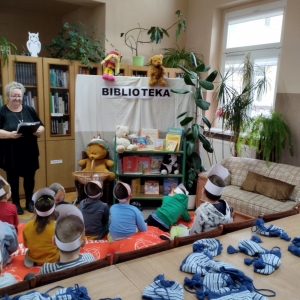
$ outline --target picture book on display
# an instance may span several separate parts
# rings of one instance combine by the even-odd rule
[[[138,150],[148,150],[146,149],[147,143],[146,137],[140,136],[137,137],[137,142]]]
[[[179,146],[179,150],[182,150],[182,143],[184,136],[184,129],[182,128],[172,127],[168,127],[167,132],[167,134],[178,135],[181,137],[180,143]]]
[[[159,194],[159,181],[157,180],[145,180],[144,187],[144,193],[147,194]]]
[[[151,154],[150,159],[150,173],[153,174],[160,174],[160,168],[163,161],[164,156],[162,155],[154,155],[152,156]]]
[[[167,141],[165,149],[167,151],[175,151],[178,144],[178,142],[173,140],[168,140],[170,141]]]
[[[137,156],[124,156],[122,160],[123,160],[123,174],[130,173],[137,173],[142,174],[142,173],[137,171]]]
[[[159,138],[159,130],[157,129],[151,129],[141,128],[140,131],[140,136],[142,136],[146,137],[146,148],[149,149],[154,149],[154,143],[155,139]]]
[[[161,151],[163,151],[165,148],[165,139],[155,139],[154,142],[154,150]]]
[[[141,182],[141,178],[134,178],[136,179],[132,179],[131,182],[132,195],[136,195],[140,194],[140,188]]]
[[[140,156],[142,157],[137,157],[136,163],[137,167],[137,172],[139,172],[143,174],[151,173],[150,172],[150,157],[146,157]]]
[[[166,134],[166,149],[167,147],[169,142],[172,141],[177,141],[176,148],[175,147],[174,151],[179,151],[180,147],[181,140],[181,136],[173,134]],[[171,151],[173,151],[172,149]]]
[[[163,178],[163,195],[168,195],[174,191],[174,190],[178,185],[178,178],[174,177],[169,177],[167,178]]]

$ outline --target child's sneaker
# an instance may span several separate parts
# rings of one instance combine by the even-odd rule
[[[165,240],[170,240],[171,241],[172,240],[169,233],[163,233],[165,234],[161,234],[160,237],[159,235],[160,239]]]
[[[34,261],[29,258],[27,254],[27,250],[28,251],[27,249],[24,259],[24,265],[28,268],[30,268],[34,267]]]

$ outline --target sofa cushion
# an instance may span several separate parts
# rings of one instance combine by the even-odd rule
[[[241,187],[241,189],[251,192],[255,192],[276,200],[287,201],[293,190],[295,185],[290,184],[277,179],[275,179],[261,175],[249,170],[247,176]]]
[[[223,160],[221,163],[225,168],[227,168],[230,173],[230,184],[233,185],[241,187],[246,178],[247,174],[249,170],[256,173],[266,176],[269,176],[269,174],[276,164],[277,163],[269,163],[269,165],[266,165],[266,162],[261,160],[254,159],[248,158],[231,157]]]
[[[291,184],[296,185],[292,193],[289,197],[289,199],[297,202],[300,201],[300,168],[296,166],[294,166],[283,164],[278,163],[271,171],[269,175],[265,175],[267,176],[284,181]]]

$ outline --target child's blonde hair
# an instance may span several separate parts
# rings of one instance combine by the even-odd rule
[[[84,231],[84,224],[81,218],[75,215],[66,215],[68,216],[61,217],[58,219],[56,224],[55,231],[55,235],[58,240],[63,243],[69,243],[74,241],[80,237]],[[69,251],[65,251],[61,249],[59,250],[62,252],[69,253],[75,251],[77,251],[80,247],[79,248]]]

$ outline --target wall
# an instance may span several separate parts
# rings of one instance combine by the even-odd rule
[[[94,1],[102,4],[100,9],[103,9],[105,3],[105,33],[108,40],[123,54],[122,63],[127,64],[132,64],[132,54],[130,48],[124,45],[124,39],[120,37],[120,34],[125,32],[130,29],[138,27],[138,22],[142,28],[150,29],[151,26],[158,26],[166,29],[176,22],[178,19],[175,13],[177,10],[181,10],[183,16],[187,18],[188,8],[188,2],[180,0],[151,0],[128,0],[124,1],[114,0],[105,0],[101,1]],[[165,37],[162,43],[158,44],[145,44],[139,46],[139,55],[145,56],[145,63],[147,63],[149,57],[163,52],[162,48],[173,47],[175,46],[175,36],[176,26],[169,31],[170,38]],[[182,33],[179,38],[178,45],[182,48],[185,44],[186,34]],[[92,16],[85,16],[91,20],[94,20],[95,24],[99,21],[97,15]],[[148,40],[147,36],[144,32],[143,36],[143,40]],[[70,13],[68,17],[74,17],[74,13]],[[78,14],[78,16],[83,21],[82,16]],[[106,48],[109,50],[109,44]]]
[[[300,40],[297,38],[299,34],[300,22],[298,11],[300,10],[300,0],[287,0],[286,15],[283,33],[283,42],[280,63],[278,70],[279,74],[277,91],[275,103],[275,110],[281,113],[286,123],[291,129],[293,135],[295,155],[291,157],[287,150],[281,155],[281,162],[297,166],[300,166],[300,137],[297,130],[300,126],[300,119],[297,112],[300,111],[300,90],[299,79],[297,75],[300,68],[300,62],[298,55],[300,48]],[[206,64],[211,64],[213,69],[218,69],[220,65],[221,55],[220,51],[221,47],[223,28],[222,28],[224,12],[245,8],[251,6],[264,4],[277,1],[265,1],[261,0],[255,1],[210,0],[212,1],[198,0],[189,0],[188,20],[189,20],[187,33],[186,48],[191,49],[195,49],[204,55]],[[212,119],[215,110],[211,109],[207,114],[208,119]],[[207,96],[207,100],[211,100],[211,92]]]
[[[58,31],[62,28],[61,17],[55,15],[51,15],[40,13],[32,13],[23,10],[1,7],[0,14],[0,34],[3,34],[10,42],[14,43],[17,47],[19,52],[22,52],[23,50],[28,51],[27,48],[26,43],[28,39],[28,31],[34,33],[39,32],[39,36],[42,46],[49,43],[54,36],[57,36]],[[47,56],[47,52],[43,49],[39,54],[39,56]]]

